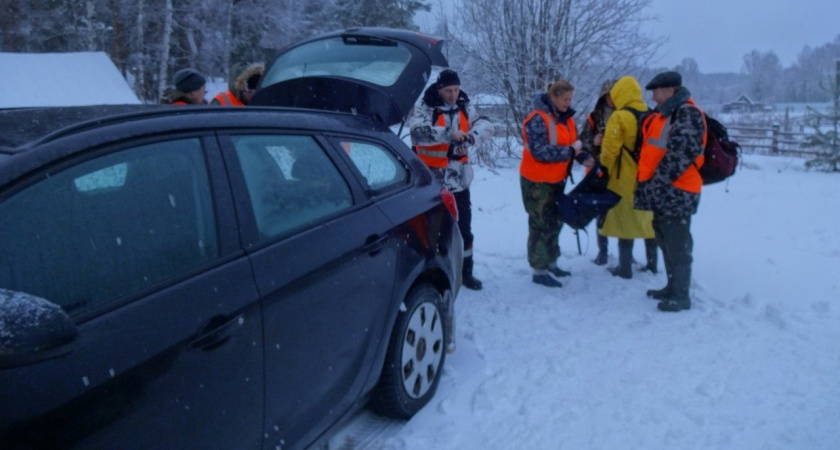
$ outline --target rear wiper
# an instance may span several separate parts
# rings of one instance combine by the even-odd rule
[[[366,45],[373,46],[394,47],[398,45],[397,42],[391,40],[378,37],[359,35],[342,35],[342,40],[345,45]]]

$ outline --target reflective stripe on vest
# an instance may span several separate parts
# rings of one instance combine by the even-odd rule
[[[643,140],[639,157],[637,179],[641,182],[651,180],[659,164],[667,151],[667,144],[670,138],[671,124],[670,118],[655,111],[643,124]],[[700,193],[702,189],[702,179],[699,173],[699,168],[704,164],[704,156],[702,152],[689,167],[686,171],[681,174],[672,184],[675,187],[689,192]],[[704,149],[707,141],[707,130],[704,133],[701,145]],[[693,101],[689,100],[688,106],[699,109]],[[705,115],[704,122],[705,128]]]
[[[553,115],[540,110],[535,110],[523,121],[523,138],[524,144],[522,161],[520,167],[520,174],[525,178],[533,182],[558,183],[566,178],[571,160],[560,162],[542,162],[537,160],[532,156],[526,131],[526,124],[536,115],[540,115],[545,122],[549,135],[549,145],[556,146],[571,146],[577,139],[577,135],[574,120],[570,117],[563,123],[558,123]]]
[[[415,146],[416,152],[422,161],[429,167],[444,168],[448,166],[448,154],[450,143],[445,143],[426,145],[419,145]],[[459,119],[459,130],[465,133],[469,132],[469,125],[467,117],[461,110],[457,110]],[[438,117],[437,122],[435,126],[447,128],[448,127],[446,118],[443,116],[451,116],[447,111],[441,113]],[[460,160],[466,161],[466,156]]]
[[[246,106],[240,100],[229,91],[225,91],[215,95],[214,99],[218,101],[220,105],[225,106],[229,106],[242,107]]]

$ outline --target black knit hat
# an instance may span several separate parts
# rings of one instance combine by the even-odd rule
[[[682,85],[682,78],[679,73],[672,71],[668,71],[657,74],[645,87],[646,90],[651,90],[664,87],[678,87]]]
[[[206,80],[204,76],[195,70],[187,68],[188,69],[182,69],[175,73],[174,80],[175,88],[182,93],[188,93],[199,89],[206,84]]]
[[[438,76],[436,84],[437,88],[441,89],[448,86],[455,85],[461,85],[460,80],[458,75],[455,71],[448,69],[444,69]]]

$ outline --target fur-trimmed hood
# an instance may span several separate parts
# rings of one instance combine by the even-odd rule
[[[247,90],[247,80],[254,75],[263,75],[265,71],[265,66],[261,63],[255,63],[243,68],[234,78],[233,76],[229,84],[229,88],[232,92],[237,93]]]

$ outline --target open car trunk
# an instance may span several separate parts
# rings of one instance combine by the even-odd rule
[[[382,28],[357,28],[327,34],[311,38],[282,50],[268,66],[260,84],[260,88],[251,100],[251,105],[295,107],[347,112],[369,116],[390,126],[402,123],[424,91],[433,73],[448,65],[442,51],[443,41],[420,33]]]

